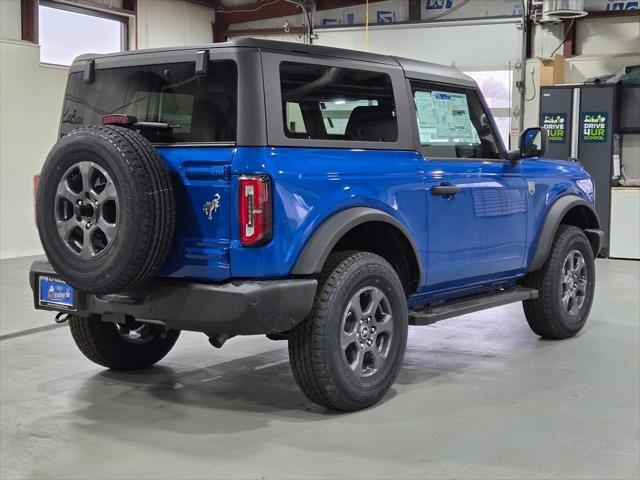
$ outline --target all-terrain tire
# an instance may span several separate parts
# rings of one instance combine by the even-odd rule
[[[584,232],[575,226],[560,225],[547,259],[540,270],[529,273],[523,282],[526,286],[538,289],[539,298],[523,301],[523,307],[528,324],[535,334],[547,339],[566,339],[574,336],[582,329],[590,313],[595,289],[595,264],[593,250]],[[572,271],[571,265],[577,265],[581,258],[585,264],[578,274],[566,275]],[[570,300],[574,285],[581,295],[576,295],[577,302]],[[565,305],[562,298],[569,299]]]
[[[322,406],[341,411],[354,411],[374,405],[388,392],[396,377],[403,361],[407,340],[408,316],[405,292],[396,272],[386,260],[372,253],[348,251],[331,254],[321,274],[314,304],[310,315],[289,333],[289,352],[292,369],[296,380],[303,393],[312,401]],[[358,325],[360,319],[352,312],[355,307],[354,298],[358,303],[365,322]],[[376,360],[373,348],[386,353],[385,359]],[[383,298],[374,310],[373,296]],[[384,321],[390,313],[392,322],[385,325]],[[345,348],[341,342],[350,342],[354,341]],[[375,312],[370,315],[366,314],[367,309]],[[351,336],[345,341],[342,334]],[[369,333],[363,337],[367,325]],[[368,340],[372,342],[373,347],[366,344]],[[388,328],[391,334],[385,333]]]
[[[36,220],[40,238],[49,261],[58,274],[72,286],[82,291],[97,294],[113,293],[132,289],[155,275],[166,259],[173,239],[176,215],[175,199],[170,177],[166,165],[146,139],[135,131],[115,126],[89,126],[76,129],[60,139],[51,151],[42,169],[36,200]],[[112,198],[102,201],[100,195],[106,196],[106,185],[113,189]],[[103,235],[102,220],[108,228],[111,236]],[[69,233],[62,233],[65,221],[70,223]],[[112,220],[107,220],[107,202],[110,207]],[[79,168],[84,165],[85,173]]]
[[[181,331],[168,329],[159,325],[143,324],[135,324],[135,327],[145,328],[144,337],[139,341],[128,341],[118,330],[119,326],[113,323],[102,321],[99,316],[95,315],[87,318],[72,315],[69,320],[69,326],[74,340],[77,346],[86,358],[97,364],[113,370],[132,370],[146,368],[160,361],[172,349],[178,338]]]

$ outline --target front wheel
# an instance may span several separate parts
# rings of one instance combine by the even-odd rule
[[[354,411],[368,407],[378,402],[389,390],[397,375],[403,360],[407,341],[408,317],[405,293],[396,272],[386,260],[374,254],[366,252],[340,252],[330,256],[322,272],[313,308],[309,317],[293,329],[289,337],[289,352],[293,373],[300,388],[310,400],[322,406],[337,410]]]
[[[171,350],[181,331],[168,329],[162,326],[138,322],[130,318],[124,323],[103,322],[99,316],[85,317],[72,316],[69,320],[69,324],[73,339],[80,350],[88,359],[99,365],[115,370],[132,370],[146,368],[158,362]]]
[[[549,255],[542,269],[528,274],[524,282],[528,286],[538,289],[539,295],[538,299],[524,301],[523,305],[526,318],[532,330],[543,338],[554,339],[563,339],[575,336],[583,327],[589,315],[595,290],[595,266],[594,255],[590,244],[583,231],[576,227],[567,225],[560,225]]]

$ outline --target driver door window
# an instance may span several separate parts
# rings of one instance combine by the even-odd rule
[[[442,87],[431,87],[412,81],[412,89],[420,144],[423,155],[428,158],[467,159],[500,159],[500,148],[487,116],[475,91]]]

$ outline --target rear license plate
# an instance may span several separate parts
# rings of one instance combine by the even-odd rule
[[[40,306],[64,310],[76,310],[76,297],[74,289],[60,278],[41,275],[38,280],[38,302]]]

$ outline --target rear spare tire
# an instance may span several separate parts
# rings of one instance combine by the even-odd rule
[[[58,141],[49,154],[42,169],[36,200],[36,221],[41,241],[51,265],[68,283],[79,290],[99,294],[124,291],[143,283],[156,273],[166,258],[173,238],[175,219],[175,200],[170,178],[165,164],[145,138],[136,132],[116,126],[90,126],[76,129]]]

